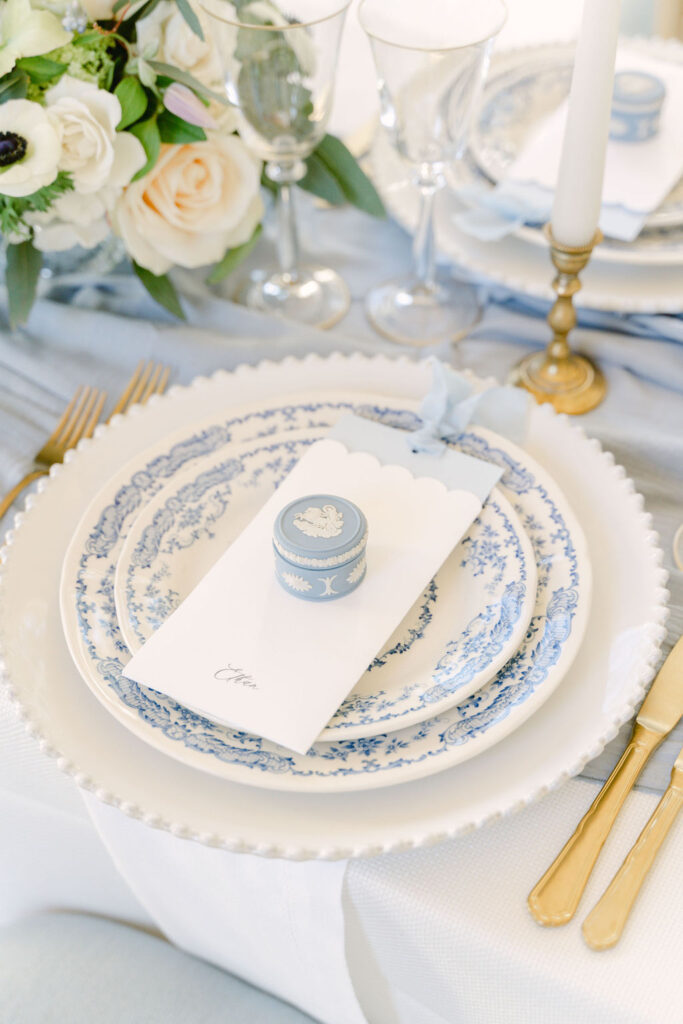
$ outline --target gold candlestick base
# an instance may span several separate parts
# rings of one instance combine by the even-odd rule
[[[581,414],[595,408],[605,397],[607,386],[602,372],[588,357],[570,352],[567,336],[577,321],[573,298],[580,288],[579,274],[588,262],[593,248],[603,238],[599,229],[588,246],[579,247],[564,246],[553,237],[549,224],[544,230],[551,244],[551,258],[558,272],[552,284],[558,297],[548,315],[548,322],[553,332],[553,336],[546,350],[528,355],[515,366],[509,378],[509,382],[527,389],[539,403],[548,402],[560,413]]]

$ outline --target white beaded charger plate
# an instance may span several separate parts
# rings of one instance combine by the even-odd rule
[[[470,530],[381,650],[319,737],[321,741],[344,740],[373,736],[424,721],[474,693],[511,659],[522,643],[536,603],[537,572],[533,547],[509,502],[496,487]],[[223,447],[173,475],[172,481],[145,505],[129,529],[116,565],[114,592],[119,628],[130,651],[134,654],[194,588],[261,507],[298,460],[321,435],[321,430],[287,431],[244,445]],[[95,677],[96,684],[105,685],[101,677]]]
[[[26,503],[6,541],[0,584],[0,648],[4,681],[39,744],[83,789],[154,827],[226,849],[298,859],[363,856],[439,842],[527,804],[582,769],[630,717],[653,674],[664,633],[667,593],[656,536],[632,484],[599,445],[546,407],[534,408],[527,445],[530,454],[551,470],[571,503],[580,509],[594,569],[593,608],[582,649],[559,687],[533,717],[482,756],[431,777],[398,787],[335,795],[284,793],[246,787],[198,771],[162,755],[115,721],[79,680],[63,636],[58,605],[62,559],[86,505],[125,460],[186,424],[245,402],[340,389],[381,391],[412,408],[430,385],[429,367],[404,359],[331,356],[261,364],[178,389],[100,430],[96,440],[82,443]]]

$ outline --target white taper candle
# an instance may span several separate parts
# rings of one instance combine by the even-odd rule
[[[583,16],[576,51],[561,159],[551,218],[552,233],[559,242],[568,246],[582,246],[588,244],[593,236],[599,220],[606,150],[608,138],[621,0],[584,0]]]

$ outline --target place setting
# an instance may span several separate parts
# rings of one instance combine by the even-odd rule
[[[675,473],[683,244],[683,43],[654,36],[624,36],[619,0],[587,1],[575,43],[505,34],[518,13],[499,0],[424,0],[419,10],[378,0],[181,1],[37,8],[31,0],[8,0],[0,19],[0,200],[7,316],[0,338],[4,542],[0,551],[0,725],[8,727],[7,780],[0,787],[12,864],[32,866],[23,836],[65,877],[77,869],[98,898],[71,881],[45,905],[123,922],[266,990],[321,1024],[400,1024],[457,1018],[487,1024],[503,994],[515,1019],[570,1024],[577,1006],[621,1006],[622,981],[651,945],[661,895],[646,877],[672,870],[664,844],[683,802],[683,755],[675,756],[683,713],[683,640],[677,635],[681,554],[680,482]],[[364,145],[336,127],[335,85],[360,39],[376,85],[380,120],[370,130],[358,82],[346,83]],[[501,988],[485,998],[466,986],[481,987],[479,961],[495,962]],[[528,989],[541,958],[552,1014]],[[48,843],[31,817],[42,800],[54,818]],[[48,799],[16,727],[46,771],[53,765]],[[596,979],[603,964],[619,983],[609,998]],[[25,769],[28,810],[10,788]]]

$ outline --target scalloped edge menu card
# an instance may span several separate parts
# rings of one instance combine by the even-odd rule
[[[205,716],[266,738],[298,752],[305,753],[474,520],[502,471],[497,467],[446,448],[438,455],[411,452],[407,433],[353,416],[344,416],[328,436],[311,447],[254,518],[182,604],[129,662],[123,675],[170,696]],[[368,520],[367,569],[365,580],[350,594],[328,602],[308,602],[286,592],[275,576],[272,534],[276,514],[292,500],[322,491],[355,501]]]

